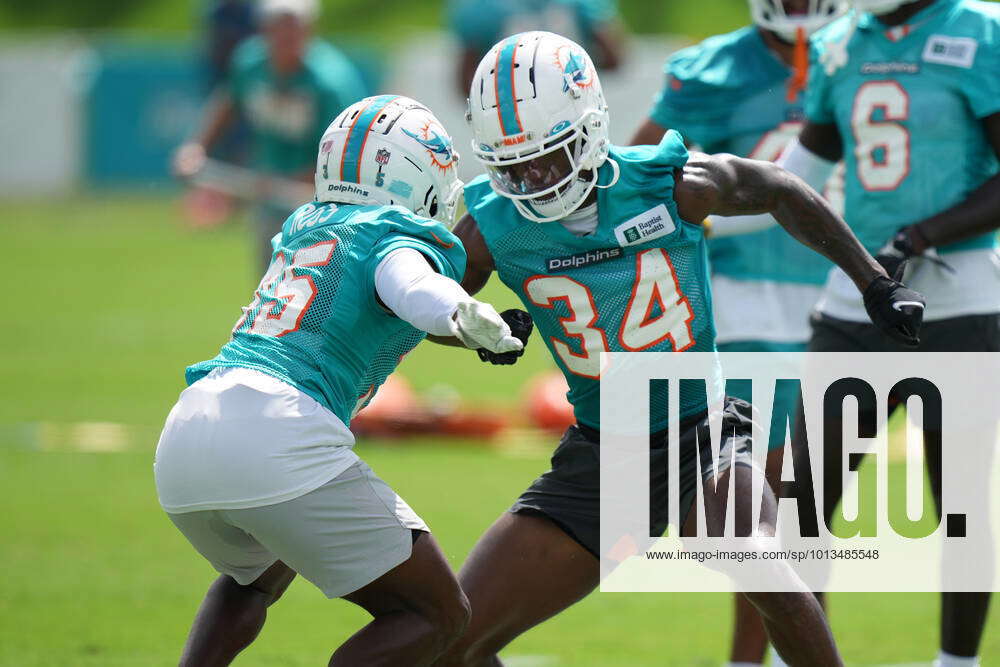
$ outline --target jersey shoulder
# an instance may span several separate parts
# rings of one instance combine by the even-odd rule
[[[1000,3],[977,0],[960,0],[953,8],[942,17],[941,24],[935,27],[936,30],[948,30],[952,36],[975,38],[981,47],[995,49],[1000,48]]]
[[[240,43],[233,52],[231,63],[231,68],[234,75],[240,75],[259,67],[266,63],[267,59],[267,48],[264,40],[260,35],[255,35],[247,38]]]
[[[665,177],[672,177],[673,173],[684,166],[687,162],[689,154],[681,135],[675,130],[668,130],[657,145],[611,146],[608,156],[617,162],[620,170],[619,181],[638,187],[649,187],[656,188],[659,181]]]
[[[849,37],[848,49],[853,42],[861,40],[864,36],[862,30],[858,30],[853,17],[856,10],[852,9],[845,14],[835,19],[812,34],[809,39],[809,46],[811,54],[818,56],[829,50],[831,44],[838,43]],[[859,21],[863,22],[867,17],[862,15]]]
[[[455,280],[460,280],[464,274],[467,258],[464,246],[445,224],[433,219],[420,216],[400,206],[353,206],[354,212],[345,220],[348,224],[361,226],[368,238],[374,256],[379,259],[395,249],[407,247],[416,249],[433,261],[439,272]]]
[[[322,39],[315,38],[310,41],[304,61],[307,68],[314,77],[321,81],[334,83],[346,73],[353,73],[354,65],[341,49]]]
[[[680,51],[669,59],[665,66],[666,80],[663,88],[655,100],[651,118],[662,126],[677,129],[692,143],[707,145],[729,136],[733,112],[751,95],[778,88],[788,78],[788,70],[767,47],[757,29],[751,25],[733,32],[712,37],[696,45]]]
[[[678,102],[698,103],[706,97],[729,93],[742,96],[746,95],[749,87],[769,84],[775,80],[787,77],[788,72],[770,51],[755,26],[748,26],[730,33],[713,36],[694,46],[683,49],[668,59],[665,69],[671,94]]]
[[[360,205],[346,205],[313,202],[302,206],[290,215],[283,226],[281,244],[290,249],[308,246],[316,242],[316,237],[332,234],[350,241],[344,250],[356,260],[363,261],[382,256],[395,247],[413,247],[433,259],[441,272],[451,277],[463,275],[466,260],[465,251],[459,239],[441,222],[419,216],[400,206]]]

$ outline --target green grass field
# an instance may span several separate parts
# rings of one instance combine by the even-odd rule
[[[8,276],[16,281],[7,296],[7,321],[2,329],[4,401],[0,402],[0,488],[5,496],[0,521],[0,666],[63,666],[168,665],[174,663],[196,606],[215,573],[187,544],[158,507],[152,477],[152,455],[159,426],[181,388],[184,365],[214,355],[254,286],[247,236],[239,224],[198,233],[183,228],[174,202],[159,198],[117,197],[3,203],[0,221]],[[517,641],[505,651],[512,665],[720,665],[727,654],[731,600],[723,595],[597,594]],[[490,449],[471,443],[361,443],[358,452],[430,522],[455,567],[459,566],[479,534],[548,463],[544,448]],[[858,665],[929,662],[937,650],[937,597],[930,595],[832,595],[833,625],[848,662]],[[273,611],[260,639],[237,662],[242,665],[322,665],[331,650],[365,621],[366,614],[341,601],[328,601],[307,583],[297,582]],[[469,402],[514,404],[523,381],[549,364],[538,341],[514,368],[489,368],[467,353],[424,345],[408,357],[401,370],[418,389],[450,384]],[[1000,622],[995,613],[983,643],[984,665],[1000,665]],[[489,295],[499,306],[513,305],[513,298],[494,285]]]

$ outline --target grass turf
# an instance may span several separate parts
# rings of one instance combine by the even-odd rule
[[[116,197],[47,202],[5,202],[1,220],[9,274],[20,278],[0,340],[8,352],[1,368],[6,400],[0,402],[0,485],[6,499],[0,517],[0,665],[166,665],[174,662],[200,598],[214,574],[159,511],[152,482],[151,456],[158,427],[181,387],[183,365],[213,355],[253,288],[247,237],[239,225],[196,233],[179,226],[173,203],[159,198]],[[729,647],[729,596],[596,594],[516,641],[505,653],[510,656],[547,656],[553,665],[718,665]],[[518,450],[517,456],[480,447],[422,441],[400,445],[363,441],[358,452],[430,521],[454,566],[459,566],[478,535],[547,464],[544,451]],[[937,595],[850,594],[832,596],[834,630],[848,661],[856,665],[929,661],[936,651]],[[297,582],[273,612],[259,640],[237,662],[244,665],[319,665],[334,646],[364,622],[365,614],[346,603],[327,600],[307,583]],[[537,340],[521,363],[512,368],[487,368],[470,355],[425,344],[406,359],[402,370],[419,390],[444,382],[472,401],[510,403],[525,379],[549,364]],[[107,453],[36,449],[59,424],[115,421],[133,426],[131,449]],[[984,665],[1000,665],[1000,624],[995,613],[983,641]],[[504,308],[515,301],[495,284],[487,294]],[[64,428],[61,445],[80,445],[81,432]]]

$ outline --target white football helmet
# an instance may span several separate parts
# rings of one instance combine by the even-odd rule
[[[860,12],[870,12],[877,15],[883,15],[894,11],[903,5],[912,3],[917,0],[851,0],[852,5]]]
[[[749,0],[750,10],[754,23],[764,29],[775,33],[786,42],[793,43],[797,40],[799,28],[803,30],[804,36],[808,36],[842,14],[847,10],[847,0],[802,0],[803,11],[797,13],[786,8],[784,0]]]
[[[467,116],[474,134],[472,145],[475,158],[486,166],[494,192],[512,200],[522,216],[539,223],[564,218],[581,205],[597,182],[599,168],[608,158],[608,110],[593,63],[584,49],[570,40],[550,32],[532,31],[511,36],[496,44],[481,61],[473,79]]]
[[[327,128],[320,142],[316,174],[316,201],[368,205],[400,205],[419,215],[451,225],[463,185],[457,176],[456,164],[459,157],[452,144],[452,139],[432,113],[424,106],[409,98],[395,95],[381,95],[364,99],[346,108]]]

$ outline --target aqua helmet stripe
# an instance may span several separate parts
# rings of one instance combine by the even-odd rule
[[[523,132],[517,110],[516,93],[514,86],[514,77],[515,71],[514,60],[518,44],[518,36],[514,35],[505,40],[500,47],[495,68],[495,88],[496,92],[498,116],[502,132],[506,136],[515,135]]]
[[[365,144],[371,128],[379,114],[387,104],[398,97],[397,95],[382,95],[372,99],[367,106],[354,120],[349,130],[341,163],[340,176],[343,182],[360,183],[360,166]]]

